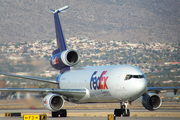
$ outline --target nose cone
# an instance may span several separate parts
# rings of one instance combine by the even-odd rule
[[[141,95],[145,92],[146,88],[146,85],[147,83],[145,78],[144,78],[137,80],[137,79],[133,81],[134,90],[137,94],[141,94]]]
[[[142,79],[133,79],[129,80],[131,81],[129,84],[128,90],[126,91],[128,91],[128,95],[131,99],[135,99],[141,97],[139,96],[143,96],[142,95],[146,90],[146,86],[147,82],[145,78],[140,78]]]

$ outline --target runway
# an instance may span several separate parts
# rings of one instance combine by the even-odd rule
[[[169,117],[171,118],[163,117],[130,117],[126,118],[122,117],[117,117],[116,120],[179,120],[180,118],[173,118]],[[97,117],[93,118],[89,117],[74,117],[60,118],[54,118],[48,117],[47,120],[107,120],[107,118],[105,117]],[[11,118],[8,118],[0,117],[0,120],[23,120],[23,117],[19,117],[15,118],[16,117]]]
[[[107,115],[109,114],[113,114],[113,111],[115,111],[110,109],[104,110],[67,110],[68,114],[68,117],[64,118],[53,118],[49,116],[51,116],[51,112],[43,109],[44,110],[0,110],[0,120],[23,120],[23,115],[38,114],[46,114],[48,116],[47,120],[60,120],[58,119],[65,120],[107,120]],[[137,113],[146,114],[148,115],[152,113],[152,112],[144,109],[132,109],[131,111],[131,117],[116,117],[116,120],[179,120],[180,118],[180,110],[158,110],[153,112],[153,113],[154,115],[155,116],[150,116],[146,117],[138,116],[140,114],[137,114],[137,116],[132,116],[133,114]],[[21,117],[4,117],[5,113],[13,113],[15,112],[19,112],[21,113]],[[101,116],[101,117],[95,115],[89,116],[88,117],[88,113],[91,114],[100,113]],[[172,114],[175,113],[179,115],[178,117],[172,117],[171,114]],[[165,115],[169,114],[170,116],[168,117],[164,116],[163,117],[163,113]],[[161,112],[162,116],[158,116],[159,112],[160,114]],[[76,116],[74,115],[78,115],[77,114],[82,116]],[[104,114],[104,116],[102,115],[101,114]]]
[[[30,113],[52,113],[48,110],[44,109],[34,109],[36,110],[30,109],[16,109],[12,110],[0,110],[0,114],[7,112],[15,112]],[[75,113],[90,112],[112,112],[115,110],[113,109],[102,109],[104,110],[100,109],[67,109],[68,112],[73,113],[71,112]],[[160,109],[158,110],[152,112],[180,112],[180,109]],[[130,112],[151,112],[151,111],[144,109],[130,109]]]

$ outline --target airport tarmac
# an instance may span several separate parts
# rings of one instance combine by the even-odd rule
[[[170,117],[166,118],[168,117],[116,117],[116,120],[179,120],[180,118],[176,118]],[[107,120],[107,117],[72,117],[60,118],[56,118],[48,117],[47,120]],[[9,117],[4,118],[6,117],[0,117],[0,120],[23,120],[23,117],[15,117],[9,118],[11,117],[7,118]]]
[[[33,114],[47,114],[48,117],[47,120],[79,120],[107,120],[107,115],[101,117],[97,117],[95,116],[91,117],[87,116],[88,117],[83,116],[79,117],[73,116],[72,118],[70,115],[72,113],[86,115],[83,113],[93,113],[102,112],[102,111],[106,113],[113,113],[113,110],[109,109],[105,110],[68,110],[69,116],[65,118],[59,118],[61,117],[55,118],[49,117],[51,116],[51,112],[43,109],[44,110],[0,110],[0,120],[23,120],[23,115],[28,114],[28,115]],[[180,120],[180,116],[178,117],[167,117],[163,116],[157,117],[158,116],[144,117],[136,117],[130,116],[132,117],[116,117],[116,120]],[[18,112],[22,113],[21,116],[22,117],[4,117],[4,114],[7,113],[15,113],[13,112]],[[180,110],[157,110],[158,112],[167,113],[171,114],[175,112],[180,114]],[[137,112],[141,112],[143,114],[148,114],[149,112],[148,110],[142,109],[132,109],[131,111],[132,113]],[[157,113],[156,111],[153,113]]]

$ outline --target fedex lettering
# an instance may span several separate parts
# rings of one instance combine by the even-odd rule
[[[108,77],[104,77],[104,76],[107,72],[108,71],[103,71],[101,75],[102,76],[96,77],[98,76],[95,76],[97,72],[96,70],[92,75],[91,78],[90,83],[90,87],[91,91],[92,89],[96,90],[97,88],[97,90],[102,89],[108,89],[107,85],[107,81]]]
[[[57,56],[52,58],[52,64],[54,64],[52,65],[59,64],[59,62]]]

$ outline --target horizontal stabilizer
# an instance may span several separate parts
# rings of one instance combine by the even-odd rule
[[[57,13],[64,12],[66,11],[63,11],[69,8],[69,6],[65,6],[56,10],[52,9],[50,9],[53,13]]]

